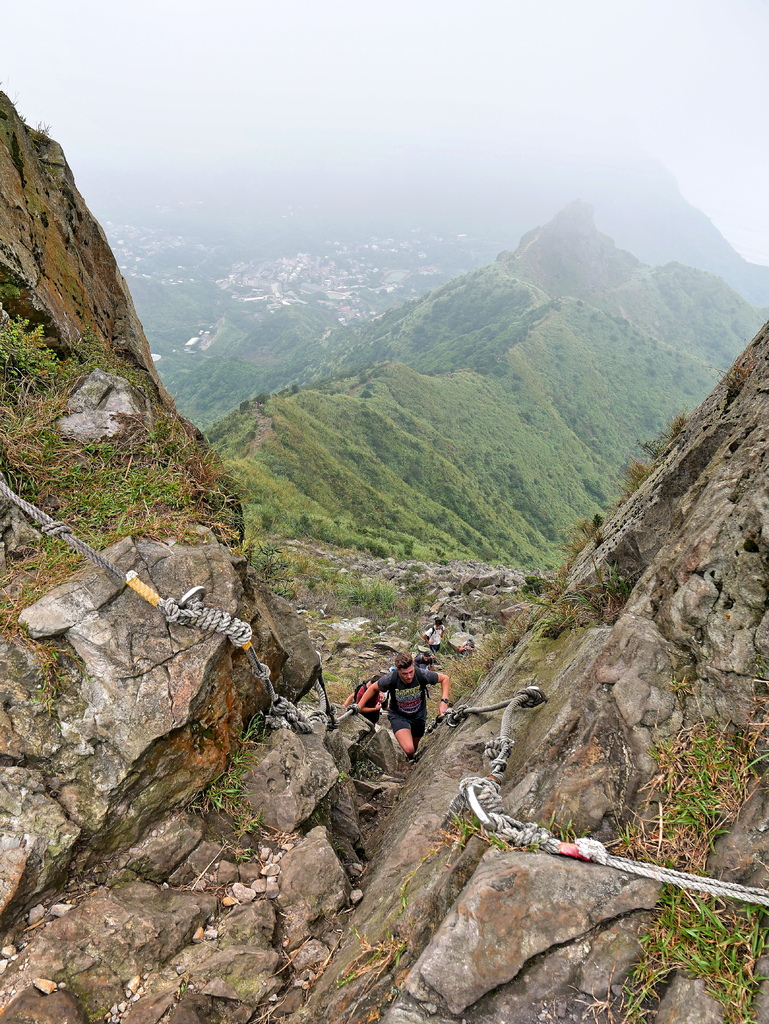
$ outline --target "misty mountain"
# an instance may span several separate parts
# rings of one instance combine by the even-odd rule
[[[517,250],[361,327],[339,330],[308,348],[307,387],[287,389],[264,403],[245,403],[209,432],[248,495],[247,514],[258,526],[285,535],[307,535],[345,545],[436,558],[470,554],[527,565],[556,564],[563,536],[578,517],[598,514],[614,494],[622,467],[641,440],[654,436],[675,413],[698,404],[764,317],[713,275],[682,267],[648,268],[596,230],[586,204],[573,204],[544,228],[527,235]],[[707,304],[708,316],[694,322],[689,288]]]
[[[420,229],[447,240],[460,234],[472,240],[472,263],[454,269],[454,274],[490,262],[502,249],[511,249],[532,225],[546,223],[577,198],[594,206],[597,227],[646,264],[661,265],[673,261],[718,274],[752,304],[769,305],[769,267],[749,263],[735,251],[705,214],[684,199],[674,177],[658,162],[638,153],[624,156],[571,152],[520,145],[504,139],[472,145],[402,143],[398,146],[370,134],[334,130],[300,143],[289,135],[262,139],[262,147],[237,162],[208,171],[202,163],[163,179],[156,171],[144,177],[134,169],[126,179],[95,174],[87,181],[92,203],[103,222],[124,220],[150,228],[160,227],[220,247],[220,255],[236,259],[287,255],[294,251],[315,251],[330,239],[359,240],[370,235],[392,236]],[[138,303],[144,321],[150,305],[142,296]],[[186,325],[194,335],[195,322]]]

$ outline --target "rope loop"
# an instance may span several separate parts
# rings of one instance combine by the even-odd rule
[[[502,807],[499,782],[492,778],[467,777],[460,782],[459,792],[449,806],[449,813],[458,816],[466,809],[472,812],[484,828],[495,833],[517,847],[537,846],[547,854],[557,854],[594,863],[628,873],[714,896],[727,897],[769,908],[769,891],[745,886],[725,880],[695,875],[650,863],[636,861],[612,855],[600,841],[588,838],[577,839],[573,842],[561,842],[547,829],[535,823],[518,821],[503,812]]]
[[[182,607],[172,598],[164,598],[159,601],[157,606],[163,613],[169,622],[185,626],[191,626],[224,634],[237,646],[243,647],[252,640],[252,629],[250,625],[222,610],[208,607],[198,600]]]
[[[289,728],[296,732],[308,734],[313,731],[310,723],[304,715],[288,700],[281,696],[276,696],[265,719],[266,724],[272,729]]]
[[[514,745],[514,741],[510,737],[499,735],[488,742],[484,750],[484,756],[488,757],[491,763],[492,774],[501,778],[506,769],[508,761]]]
[[[463,707],[458,707],[452,708],[445,712],[443,718],[448,726],[452,728],[455,728],[462,724],[469,716],[469,712]]]

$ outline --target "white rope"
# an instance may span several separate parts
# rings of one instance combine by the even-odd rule
[[[469,777],[461,780],[459,793],[450,804],[449,813],[458,815],[465,809],[472,811],[483,827],[505,839],[515,846],[524,847],[536,845],[546,852],[570,857],[603,865],[661,882],[719,897],[727,897],[754,904],[769,907],[769,890],[744,886],[724,880],[705,877],[612,855],[600,841],[588,838],[577,839],[572,843],[561,842],[547,829],[535,823],[518,821],[503,812],[499,782],[491,778]]]

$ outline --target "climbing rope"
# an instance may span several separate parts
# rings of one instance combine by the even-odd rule
[[[133,570],[126,573],[96,550],[78,538],[67,524],[54,520],[39,508],[24,500],[10,489],[0,475],[0,493],[38,523],[46,536],[58,538],[95,564],[116,581],[129,587],[145,600],[162,612],[169,623],[222,633],[236,646],[244,651],[254,676],[265,686],[271,702],[265,721],[272,728],[289,727],[298,732],[312,732],[312,727],[306,716],[285,698],[278,696],[272,685],[269,667],[259,660],[252,646],[252,628],[248,623],[218,609],[208,607],[203,604],[205,589],[201,586],[194,587],[179,599],[163,598],[149,585],[143,582]]]
[[[448,815],[458,817],[466,810],[471,811],[486,830],[494,833],[518,847],[537,846],[546,853],[570,857],[611,867],[655,880],[715,896],[732,898],[769,907],[769,891],[687,873],[644,862],[636,861],[611,854],[600,841],[588,838],[577,839],[572,843],[562,842],[547,829],[535,823],[520,821],[504,813],[500,792],[502,779],[513,745],[511,733],[514,712],[518,709],[537,706],[547,699],[539,687],[531,686],[517,692],[510,700],[485,708],[458,708],[456,726],[471,713],[481,713],[505,707],[499,735],[487,743],[483,754],[491,760],[492,773],[486,777],[467,777],[460,782],[460,790],[449,806]]]
[[[600,841],[587,838],[576,839],[573,843],[559,841],[548,829],[534,823],[518,821],[503,812],[499,780],[489,777],[467,777],[460,782],[460,791],[449,806],[449,814],[458,816],[466,809],[472,812],[484,828],[517,846],[523,847],[536,845],[546,853],[566,856],[611,867],[626,872],[714,896],[725,897],[769,907],[769,891],[745,886],[718,879],[709,878],[612,855]]]
[[[500,739],[504,738],[508,739],[512,750],[512,742],[509,738],[514,712],[522,708],[533,708],[547,701],[545,694],[538,686],[530,686],[518,691],[512,698],[487,706],[477,707],[457,706],[438,716],[427,728],[426,732],[431,733],[443,722],[450,727],[455,728],[462,724],[471,715],[487,714],[505,708],[502,722]],[[505,760],[510,757],[508,751]]]

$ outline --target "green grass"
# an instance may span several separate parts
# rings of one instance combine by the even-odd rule
[[[154,427],[150,432],[139,426],[116,440],[84,444],[63,438],[55,423],[64,413],[70,392],[96,367],[118,374],[151,394],[153,390],[145,374],[119,360],[86,334],[76,346],[76,355],[61,361],[46,347],[39,330],[31,330],[24,321],[13,321],[0,329],[0,351],[4,366],[0,389],[0,470],[11,489],[58,520],[66,522],[79,538],[98,550],[127,535],[197,541],[199,525],[208,526],[228,540],[236,536],[237,504],[220,462],[173,413],[154,401]],[[0,603],[0,630],[24,642],[16,624],[18,611],[72,573],[82,558],[59,540],[44,538],[19,554],[12,553],[9,573],[17,577],[23,569],[20,587],[4,591]]]
[[[556,567],[567,532],[576,519],[593,520],[608,504],[641,437],[656,436],[680,409],[697,403],[714,385],[718,373],[694,345],[647,333],[627,319],[572,297],[551,298],[532,284],[514,278],[509,264],[501,259],[357,329],[333,333],[323,350],[325,362],[308,364],[307,375],[327,371],[329,376],[293,394],[290,389],[273,396],[265,406],[240,408],[208,432],[247,494],[247,515],[253,527],[277,535],[308,538],[402,558],[472,557],[533,567]],[[718,357],[727,361],[743,340],[730,328]],[[745,304],[745,317],[759,315]]]
[[[254,812],[244,796],[243,788],[245,775],[258,763],[260,755],[260,746],[264,738],[265,726],[263,715],[256,714],[242,734],[234,751],[231,755],[226,770],[214,779],[199,796],[193,805],[195,809],[205,812],[213,809],[224,813],[234,820],[235,834],[239,836],[259,831],[262,824],[261,815]]]
[[[654,860],[676,869],[706,875],[707,858],[717,837],[727,833],[758,779],[759,746],[763,741],[765,722],[761,720],[740,731],[729,731],[711,722],[702,722],[652,751],[659,768],[649,787],[648,809],[626,827],[616,852],[640,860],[648,859],[647,851],[654,850]],[[649,932],[643,937],[641,957],[625,990],[626,1021],[635,1024],[656,1011],[659,988],[677,968],[705,981],[707,992],[724,1006],[725,1020],[731,1024],[743,1024],[754,1019],[750,1010],[759,983],[754,971],[756,960],[767,952],[767,934],[762,924],[764,911],[749,905],[733,905],[666,886]]]

